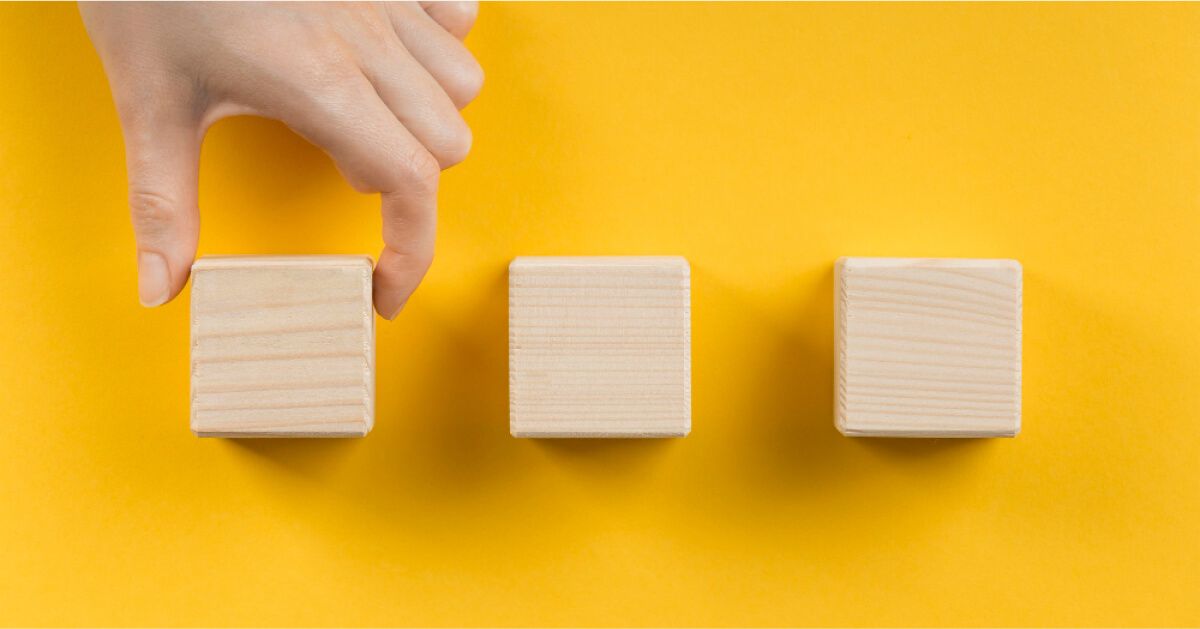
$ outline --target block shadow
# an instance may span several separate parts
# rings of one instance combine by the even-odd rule
[[[778,340],[769,348],[770,354],[760,363],[754,387],[742,405],[754,420],[747,428],[747,442],[741,447],[760,453],[753,464],[743,467],[748,480],[786,494],[829,490],[860,482],[871,482],[865,475],[876,471],[860,464],[866,459],[883,459],[888,466],[944,468],[944,464],[966,464],[972,455],[987,448],[991,439],[944,439],[854,438],[843,436],[834,426],[833,399],[833,264],[821,269],[816,281],[787,290],[798,295],[797,303],[788,310],[794,313],[782,321],[771,321],[756,311],[753,302],[730,287],[725,290],[758,320],[747,324],[772,327]]]
[[[445,491],[469,492],[535,472],[547,462],[567,473],[587,478],[590,482],[611,485],[645,470],[655,458],[679,443],[680,439],[516,439],[509,434],[508,347],[508,278],[506,262],[491,271],[479,295],[466,312],[448,312],[425,317],[421,324],[430,327],[417,333],[437,336],[441,341],[422,370],[427,380],[423,389],[430,395],[412,416],[391,418],[381,417],[379,421],[403,426],[403,431],[380,431],[382,448],[420,447],[424,466],[418,472]],[[381,407],[411,408],[396,401],[384,402],[387,397],[403,395],[400,391],[385,392],[381,386]],[[393,461],[396,474],[415,470]]]
[[[294,475],[299,478],[317,481],[343,466],[355,452],[363,448],[363,440],[359,438],[256,438],[250,439],[222,438],[221,442],[231,449]]]
[[[406,321],[404,312],[394,323],[377,320],[377,325],[398,326],[397,334],[377,339],[377,359],[415,361],[408,371],[416,373],[419,380],[389,384],[377,371],[375,428],[365,438],[340,439],[227,439],[231,447],[252,455],[298,477],[320,482],[344,465],[354,466],[341,490],[344,495],[370,509],[387,512],[433,493],[452,495],[477,491],[519,469],[512,460],[517,453],[507,426],[507,277],[503,268],[493,276],[465,316],[423,303]],[[430,350],[417,354],[407,350],[406,339],[413,336],[432,338]]]
[[[672,449],[680,447],[685,439],[673,438],[607,438],[603,439],[520,439],[543,453],[559,467],[573,474],[589,477],[606,484],[619,483],[642,475]]]
[[[508,280],[506,264],[490,272],[485,292],[458,324],[446,317],[434,317],[435,333],[444,341],[425,371],[429,377],[427,390],[438,396],[415,417],[407,418],[406,439],[415,440],[425,449],[436,453],[436,468],[427,470],[442,483],[463,489],[518,476],[537,464],[529,458],[536,451],[566,470],[599,477],[602,469],[611,478],[619,478],[638,469],[678,439],[517,439],[509,434],[508,363]]]
[[[334,223],[346,219],[303,201],[307,199],[329,199],[331,189],[346,186],[330,160],[323,152],[277,121],[247,116],[222,120],[211,128],[204,142],[201,171],[201,209],[205,223],[224,223],[235,234],[233,248],[246,253],[286,252],[293,253],[312,253],[328,251],[333,244],[326,232],[318,230],[272,229],[271,225],[298,220]],[[361,438],[260,438],[246,439],[224,438],[219,440],[224,446],[302,478],[319,480],[345,464],[367,444]],[[253,211],[230,215],[239,206],[253,207]],[[201,236],[201,246],[212,246],[212,239]],[[227,191],[236,191],[236,198],[227,197]]]
[[[566,473],[608,486],[628,482],[666,458],[667,453],[687,445],[684,439],[514,439],[508,434],[507,347],[507,274],[500,267],[465,317],[426,313],[419,334],[431,334],[440,341],[420,370],[426,380],[416,387],[389,387],[379,382],[379,407],[404,411],[398,416],[378,416],[376,430],[366,439],[289,439],[229,440],[232,446],[305,478],[317,479],[345,465],[351,457],[364,456],[356,484],[375,485],[368,494],[350,490],[360,501],[402,503],[418,499],[427,491],[460,496],[508,481],[538,467],[530,456],[534,451]],[[749,419],[732,432],[733,445],[719,452],[741,457],[721,462],[734,484],[748,484],[791,499],[803,500],[856,483],[868,483],[880,466],[864,464],[874,459],[903,474],[945,473],[945,465],[967,465],[995,439],[958,439],[848,438],[833,427],[832,266],[797,294],[794,314],[775,320],[756,309],[752,299],[731,286],[718,288],[748,320],[744,325],[763,325],[772,329],[769,353],[755,365],[754,387],[731,406]],[[380,346],[379,351],[403,355],[401,348]],[[415,390],[423,391],[420,400],[403,400]],[[381,487],[378,478],[395,479]],[[700,408],[700,422],[709,413]]]
[[[426,471],[455,486],[482,483],[502,472],[513,451],[508,441],[507,320],[507,266],[492,269],[478,298],[463,314],[430,312],[418,325],[431,327],[414,334],[433,334],[439,342],[423,368],[426,397],[413,415],[406,417],[382,417],[381,421],[404,427],[399,433],[387,432],[387,438],[402,437],[437,455],[432,457],[435,468]],[[407,408],[398,398],[403,392],[380,386],[380,396],[391,401],[383,405],[389,408]]]

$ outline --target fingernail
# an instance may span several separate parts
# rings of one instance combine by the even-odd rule
[[[139,300],[143,306],[150,307],[158,306],[166,302],[169,296],[170,288],[170,279],[168,267],[164,258],[159,253],[138,251],[138,280]]]

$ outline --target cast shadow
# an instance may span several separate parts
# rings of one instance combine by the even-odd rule
[[[805,290],[795,287],[795,294],[802,296],[792,316],[781,322],[759,322],[771,327],[777,340],[770,346],[754,381],[757,385],[747,400],[747,414],[755,419],[750,429],[751,446],[760,455],[752,469],[762,476],[757,482],[790,487],[808,484],[834,482],[845,472],[843,461],[849,446],[832,424],[832,268],[821,274],[818,282]],[[742,309],[752,314],[757,310],[746,296],[741,295]]]
[[[641,476],[670,450],[680,446],[683,439],[675,438],[614,438],[586,439],[521,439],[541,451],[559,467],[574,474],[589,477],[605,483],[622,482],[628,478]]]
[[[784,492],[802,491],[804,487],[834,487],[857,482],[869,482],[870,466],[860,465],[866,459],[883,460],[887,466],[926,468],[962,463],[989,446],[991,439],[942,439],[854,438],[843,436],[834,425],[833,398],[833,265],[821,270],[816,282],[794,290],[800,297],[791,317],[781,323],[762,323],[774,326],[778,339],[754,380],[759,385],[747,402],[748,412],[756,420],[750,430],[751,446],[761,457],[746,469],[753,473],[756,481]],[[748,311],[754,311],[751,303],[744,303]]]
[[[514,450],[507,426],[507,365],[506,361],[507,291],[506,274],[502,271],[489,280],[478,301],[464,311],[436,311],[434,306],[422,304],[423,312],[406,323],[403,315],[390,325],[410,326],[377,341],[377,369],[380,360],[413,360],[410,371],[419,374],[420,381],[386,383],[377,372],[375,427],[366,437],[342,439],[227,439],[228,446],[305,480],[326,480],[352,460],[354,469],[344,484],[344,491],[358,501],[404,503],[433,487],[439,492],[475,489],[517,468],[511,461]],[[429,351],[416,355],[407,347],[406,338],[415,334],[432,340]],[[381,484],[379,479],[395,479]]]
[[[976,451],[981,451],[1005,438],[914,438],[873,437],[869,438],[848,438],[858,447],[869,452],[879,458],[902,464],[909,460],[927,462],[932,458],[944,457],[949,458],[965,456]]]
[[[227,446],[262,463],[268,464],[301,478],[309,480],[318,480],[327,476],[347,462],[354,452],[363,447],[363,438],[255,438],[253,439],[220,439]]]
[[[465,308],[438,310],[436,305],[424,304],[418,330],[406,330],[405,334],[437,339],[426,356],[410,358],[419,361],[421,382],[398,385],[380,381],[377,388],[378,406],[397,415],[381,416],[377,420],[383,428],[373,438],[377,450],[399,452],[418,450],[419,467],[395,457],[380,457],[385,474],[416,474],[443,488],[468,489],[490,483],[519,467],[513,464],[514,450],[508,433],[507,348],[507,266],[493,270],[474,303]],[[413,356],[404,346],[403,335],[392,345],[379,344],[378,353],[393,356]]]
[[[425,390],[434,394],[419,414],[405,418],[383,418],[383,421],[405,422],[407,429],[402,437],[425,450],[426,471],[442,485],[467,489],[520,474],[528,466],[531,450],[537,450],[564,468],[587,474],[604,470],[609,477],[615,469],[631,472],[670,446],[674,439],[516,439],[509,434],[508,347],[508,278],[506,265],[492,273],[474,306],[465,312],[429,317],[423,324],[434,327],[421,332],[443,339],[425,370],[430,382]],[[398,402],[389,408],[405,408]]]

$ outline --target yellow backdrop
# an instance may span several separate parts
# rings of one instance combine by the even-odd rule
[[[188,431],[188,297],[153,311],[138,307],[120,135],[104,76],[72,4],[0,8],[0,624],[597,624],[1200,624],[1200,251],[1200,5],[1070,5],[486,4],[470,43],[489,75],[484,93],[466,112],[477,142],[470,160],[443,176],[438,260],[400,319],[378,326],[378,417],[367,439],[339,441],[200,441]],[[1016,257],[1025,267],[1024,430],[1015,440],[853,440],[839,436],[831,421],[832,263],[842,255]],[[681,254],[694,265],[694,430],[684,440],[553,442],[511,439],[507,432],[506,263],[518,254]],[[275,122],[241,118],[216,125],[203,148],[201,253],[375,253],[380,246],[376,199],[353,192],[324,155]]]

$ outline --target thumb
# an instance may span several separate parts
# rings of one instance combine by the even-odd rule
[[[129,188],[129,202],[137,249],[138,284],[139,300],[145,307],[162,305],[178,294],[186,283],[196,251],[199,227],[197,200],[199,150],[201,142],[200,126],[186,117],[150,115],[123,120]]]

